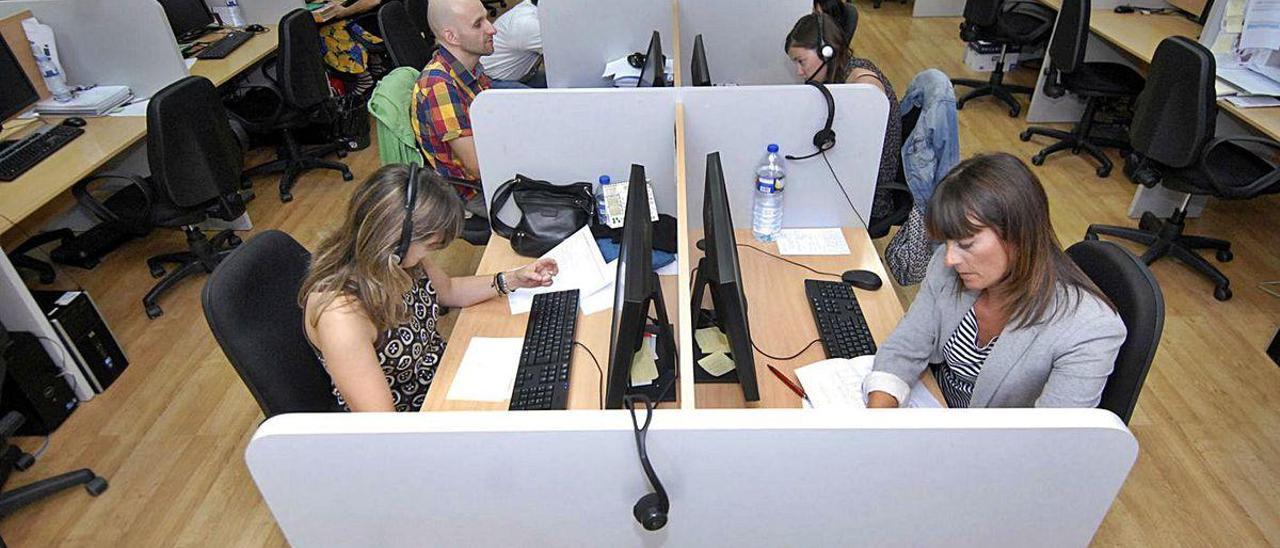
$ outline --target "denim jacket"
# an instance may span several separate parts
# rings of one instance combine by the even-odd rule
[[[917,205],[927,204],[937,183],[959,162],[959,140],[954,88],[946,74],[936,69],[928,69],[917,74],[910,84],[901,102],[901,112],[905,113],[917,108],[923,109],[915,127],[905,139],[901,151],[905,179]]]

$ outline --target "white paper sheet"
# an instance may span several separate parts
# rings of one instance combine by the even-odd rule
[[[783,255],[849,255],[851,252],[845,239],[842,230],[838,228],[807,228],[803,229],[782,229],[777,238],[779,252]]]
[[[1280,106],[1280,98],[1264,96],[1232,96],[1225,99],[1239,108],[1247,109],[1248,108],[1271,107]]]
[[[1252,48],[1280,49],[1280,0],[1249,0],[1244,16],[1244,22],[1241,34],[1239,47],[1243,49]]]
[[[519,359],[523,343],[523,338],[495,338],[473,337],[469,341],[457,373],[445,397],[449,400],[484,401],[496,402],[509,400],[513,388]]]
[[[674,261],[662,267],[658,268],[655,272],[660,276],[675,276],[679,274],[678,256],[676,256]]]
[[[199,58],[193,57],[185,58],[184,61],[185,66],[189,69],[192,68],[198,59]]]
[[[595,292],[585,297],[580,296],[580,307],[584,315],[591,315],[598,312],[611,309],[614,303],[616,278],[616,274],[611,277],[606,285]],[[606,268],[609,272],[616,272],[617,264],[616,258],[613,262],[607,263]]]
[[[614,280],[616,270],[610,270],[603,259],[598,246],[592,237],[588,227],[584,227],[541,257],[555,259],[559,272],[550,286],[531,289],[526,288],[518,289],[509,295],[509,307],[513,315],[528,313],[531,307],[533,296],[540,293],[576,289],[580,290],[580,305],[584,295],[591,295]]]
[[[872,371],[875,356],[868,355],[850,359],[828,359],[795,369],[795,373],[806,393],[812,402],[814,408],[865,408],[866,404],[862,394],[863,379]],[[917,380],[911,387],[910,394],[903,408],[938,408],[942,407],[933,395]]]
[[[146,116],[149,100],[135,100],[118,108],[109,114],[109,116]]]

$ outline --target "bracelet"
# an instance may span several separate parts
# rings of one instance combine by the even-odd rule
[[[490,287],[495,290],[498,295],[505,295],[501,285],[499,283],[499,279],[500,273],[495,275],[491,281]]]
[[[510,293],[510,289],[508,287],[506,283],[505,276],[503,272],[496,273],[496,278],[498,285],[500,291],[502,295],[506,295]]]

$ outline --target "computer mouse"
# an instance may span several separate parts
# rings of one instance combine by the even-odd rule
[[[63,120],[60,125],[63,125],[73,127],[83,127],[88,123],[83,118],[77,117],[70,117]]]
[[[263,25],[257,24],[250,24],[243,29],[247,31],[255,33],[264,32],[267,30]]]
[[[1133,6],[1125,5],[1117,5],[1114,9],[1114,13],[1123,14],[1132,13],[1136,10]]]
[[[866,270],[848,270],[843,273],[841,277],[844,282],[852,285],[856,288],[873,291],[879,289],[882,285],[882,280],[876,273]]]

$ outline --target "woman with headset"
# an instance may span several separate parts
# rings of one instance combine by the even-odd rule
[[[338,404],[351,411],[416,411],[422,408],[446,343],[437,329],[439,307],[468,307],[520,288],[548,286],[559,272],[553,259],[542,259],[518,269],[484,276],[450,277],[427,257],[430,251],[444,248],[458,235],[463,223],[462,205],[450,187],[431,170],[397,164],[382,167],[355,190],[339,230],[325,237],[314,255],[311,269],[300,290],[300,303],[305,311],[305,334],[332,379]]]
[[[841,46],[846,43],[841,28],[831,16],[821,13],[811,13],[800,18],[786,37],[784,49],[795,65],[797,76],[806,82],[818,84],[855,83],[868,84],[884,91],[889,103],[885,135],[871,217],[877,219],[886,214],[892,204],[885,197],[884,185],[895,180],[898,168],[898,158],[902,143],[899,101],[889,80],[874,63],[867,59],[851,56],[849,48]]]

